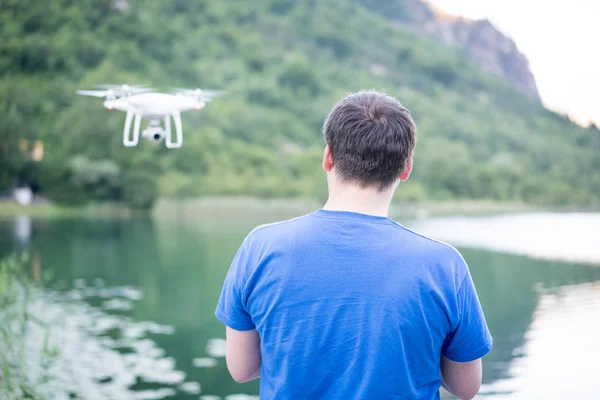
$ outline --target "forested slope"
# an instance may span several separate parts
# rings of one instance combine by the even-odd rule
[[[51,1],[6,0],[0,3],[0,191],[8,189],[19,180],[31,182],[40,192],[57,201],[125,200],[143,207],[156,194],[179,196],[237,194],[263,196],[324,196],[324,175],[319,166],[322,150],[321,125],[330,107],[347,92],[375,88],[395,96],[412,111],[419,130],[414,176],[398,190],[397,200],[440,200],[462,198],[517,200],[541,204],[596,204],[600,203],[600,132],[594,127],[584,130],[563,117],[548,111],[493,76],[483,73],[462,53],[403,27],[393,25],[373,10],[380,2],[371,1],[369,10],[356,1],[312,0],[243,0]],[[184,113],[184,147],[175,151],[143,140],[137,148],[122,147],[124,113],[104,110],[99,99],[75,96],[75,90],[88,88],[97,83],[149,84],[162,89],[179,86],[227,90],[227,95],[210,103],[203,111]],[[29,155],[37,140],[43,142],[44,158],[36,163]]]

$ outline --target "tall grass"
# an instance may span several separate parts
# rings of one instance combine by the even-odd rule
[[[39,284],[30,279],[27,273],[27,267],[31,265],[29,256],[26,252],[21,254],[14,254],[0,260],[0,397],[7,400],[20,399],[42,399],[41,395],[36,391],[36,384],[26,367],[26,357],[29,350],[26,343],[27,332],[32,323],[39,326],[44,333],[41,354],[36,354],[42,372],[38,377],[42,379],[47,379],[44,373],[56,355],[56,350],[49,347],[49,327],[30,313],[29,307],[33,298],[39,289]]]

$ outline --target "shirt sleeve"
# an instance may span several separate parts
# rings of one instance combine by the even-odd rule
[[[484,356],[492,349],[493,341],[487,325],[471,275],[467,267],[467,272],[457,294],[457,298],[458,320],[453,329],[447,336],[442,349],[442,355],[450,360],[457,362],[467,362],[475,360]]]
[[[215,313],[216,317],[227,326],[238,331],[245,331],[255,329],[255,325],[245,307],[242,295],[242,289],[245,283],[245,273],[248,262],[248,254],[244,242],[237,252],[231,264],[223,285],[221,293]]]

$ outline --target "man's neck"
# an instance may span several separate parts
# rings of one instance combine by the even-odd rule
[[[359,213],[378,216],[388,216],[391,199],[393,193],[381,193],[374,189],[366,189],[355,186],[342,186],[344,187],[331,188],[328,200],[323,207],[324,210],[339,211],[346,211]]]

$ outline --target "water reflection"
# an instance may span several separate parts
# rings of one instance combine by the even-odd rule
[[[29,311],[36,323],[28,323],[23,339],[26,350],[24,362],[37,391],[45,398],[51,399],[68,398],[99,399],[160,399],[177,394],[178,391],[198,393],[196,382],[185,382],[186,374],[182,371],[175,369],[175,361],[167,356],[149,336],[158,334],[165,335],[173,334],[173,328],[150,322],[137,322],[126,316],[109,314],[90,304],[91,300],[107,289],[102,287],[86,287],[80,279],[72,290],[61,292],[50,290],[36,292],[29,304]],[[120,296],[131,299],[127,294],[133,291],[129,288],[113,288],[110,294],[115,301]],[[46,362],[40,362],[40,356],[50,352],[54,355]]]
[[[597,398],[600,392],[600,382],[594,376],[597,371],[597,358],[600,353],[600,344],[597,340],[600,336],[600,282],[564,286],[554,289],[543,290],[536,309],[533,315],[533,320],[525,336],[525,345],[515,350],[519,357],[511,363],[506,378],[491,383],[482,387],[482,398],[507,399],[588,399]]]
[[[513,369],[514,364],[531,357],[527,347],[535,338],[530,337],[532,330],[537,328],[531,325],[546,295],[566,286],[570,287],[600,281],[600,268],[529,259],[521,256],[500,254],[478,250],[463,249],[462,253],[469,264],[477,287],[479,296],[494,338],[494,349],[484,360],[484,384],[513,378],[520,373]],[[591,352],[600,357],[600,347],[573,353],[574,358],[588,358]],[[522,386],[504,386],[487,388],[497,392],[511,393]],[[556,347],[567,345],[553,331],[542,328],[548,336],[557,341]],[[572,325],[573,329],[578,330],[580,335],[586,336],[591,333],[585,326]],[[597,312],[587,309],[588,318],[597,317]],[[592,372],[579,372],[592,381]],[[531,398],[561,399],[566,397],[552,397],[536,396]],[[547,312],[551,315],[555,309],[549,308]],[[595,292],[596,299],[600,299],[600,293]],[[579,305],[571,304],[575,309]]]
[[[600,264],[600,249],[598,245],[598,234],[600,230],[600,213],[531,213],[478,217],[464,217],[458,216],[415,221],[410,225],[419,232],[457,245],[525,255],[537,258],[596,264]]]
[[[164,224],[157,226],[151,219],[117,220],[88,220],[66,219],[34,221],[33,228],[34,234],[29,249],[40,254],[46,266],[52,266],[53,277],[50,284],[53,288],[69,292],[74,300],[84,300],[92,306],[114,315],[125,315],[136,321],[151,321],[174,328],[174,334],[168,335],[147,331],[148,335],[173,360],[175,369],[184,371],[189,381],[199,382],[202,395],[217,395],[222,398],[232,395],[240,396],[244,393],[255,394],[259,391],[257,382],[239,385],[230,378],[223,358],[224,330],[213,314],[220,289],[233,253],[247,232],[244,228],[233,231],[220,232],[213,226],[187,226]],[[0,223],[0,253],[7,253],[16,243],[6,238],[12,238],[10,222]],[[180,399],[195,398],[178,389],[172,398]],[[213,359],[200,366],[197,359]],[[87,287],[84,282],[95,282],[96,288]],[[141,390],[146,386],[138,384],[134,389]],[[119,349],[126,353],[132,349],[124,347]]]
[[[32,227],[32,222],[31,217],[27,216],[19,216],[14,220],[13,227],[13,231],[14,237],[21,248],[25,248],[29,243],[31,237]]]
[[[223,358],[224,329],[213,314],[224,277],[234,253],[254,222],[235,223],[231,221],[157,222],[144,219],[109,221],[111,220],[33,220],[29,248],[39,254],[45,269],[52,272],[51,284],[67,293],[79,292],[84,303],[119,321],[126,317],[140,326],[121,329],[120,340],[143,333],[156,347],[133,347],[122,342],[115,349],[125,355],[132,351],[142,351],[167,360],[163,366],[185,373],[185,381],[199,384],[182,386],[176,375],[171,375],[170,393],[158,392],[176,399],[246,399],[258,394],[258,381],[240,385],[230,378]],[[590,325],[590,320],[598,320],[600,268],[583,265],[548,261],[481,250],[460,249],[470,266],[495,342],[494,350],[484,359],[484,392],[499,398],[504,394],[529,396],[520,398],[565,398],[554,394],[566,380],[553,380],[549,374],[539,372],[539,364],[551,363],[540,355],[546,352],[558,355],[570,348],[568,362],[594,360],[600,357],[600,349],[588,340],[592,334],[599,338],[597,327]],[[11,223],[0,223],[0,254],[16,246]],[[579,371],[581,381],[595,382],[594,368]],[[581,386],[581,398],[593,398],[589,384]],[[136,381],[133,387],[140,391],[158,389]],[[569,332],[559,329],[546,320],[559,324],[568,320]],[[547,392],[536,389],[541,383],[539,376],[544,376]],[[584,288],[586,295],[568,296],[577,288]],[[580,345],[569,345],[575,339]],[[549,347],[554,341],[555,349]]]

